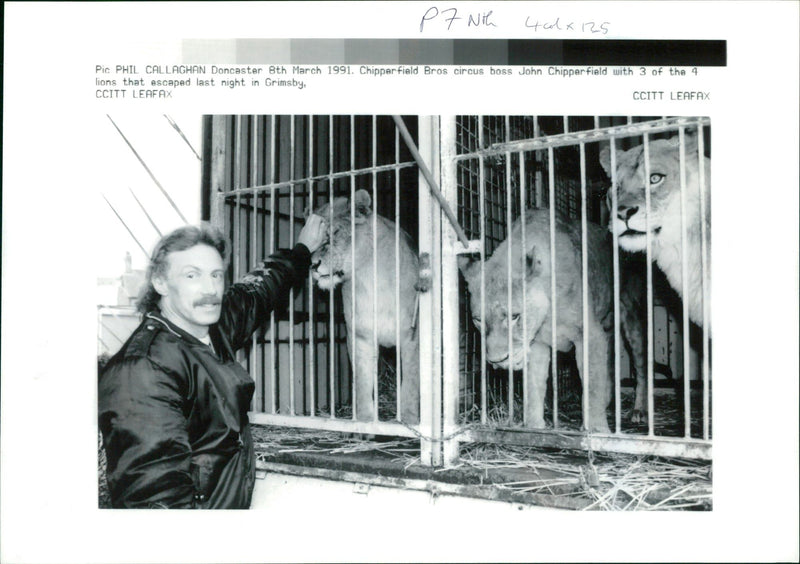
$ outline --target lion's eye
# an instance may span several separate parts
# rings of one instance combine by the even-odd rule
[[[519,320],[520,314],[518,313],[514,313],[512,316],[512,321],[515,322]]]
[[[662,181],[665,177],[665,175],[660,173],[652,173],[650,176],[650,184],[657,184]]]

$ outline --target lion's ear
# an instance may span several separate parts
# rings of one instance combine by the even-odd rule
[[[610,161],[610,144],[605,144],[601,150],[599,156],[599,160],[602,167],[610,179],[612,175]]]
[[[349,202],[347,198],[339,196],[341,197],[335,197],[332,204],[333,208],[333,216],[340,216],[349,213]]]
[[[540,253],[534,245],[526,255],[526,278],[531,279],[540,275],[543,269]]]
[[[364,189],[359,189],[355,194],[355,202],[357,211],[365,213],[369,213],[371,206],[371,197],[368,191]]]
[[[684,136],[685,146],[685,153],[687,154],[696,153],[698,149],[697,130],[695,129],[687,129]]]
[[[686,129],[684,132],[684,150],[687,155],[697,152],[698,148],[697,143],[697,129]],[[668,139],[668,143],[677,151],[680,147],[680,134],[676,134]]]
[[[356,222],[359,222],[359,218],[362,220],[371,214],[371,198],[368,192],[363,189],[359,189],[354,195],[356,217],[355,215]]]

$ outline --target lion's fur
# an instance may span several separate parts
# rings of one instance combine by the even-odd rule
[[[485,324],[486,360],[498,367],[522,369],[526,347],[528,351],[528,392],[524,400],[526,425],[536,428],[544,427],[544,399],[552,345],[560,351],[569,351],[574,346],[579,371],[585,383],[582,348],[584,344],[582,299],[581,228],[580,222],[557,220],[555,237],[556,275],[556,337],[551,336],[551,292],[550,223],[548,209],[527,210],[524,216],[526,253],[522,252],[522,218],[512,225],[510,238],[500,244],[484,265],[485,316],[483,324],[476,320],[479,330]],[[613,333],[613,295],[610,238],[605,229],[590,223],[588,227],[588,283],[591,304],[588,309],[589,385],[589,428],[596,431],[608,431],[606,410],[611,398],[610,368]],[[470,290],[472,315],[481,316],[481,263],[461,256],[459,265]],[[508,315],[509,240],[511,245],[512,307]],[[509,356],[508,335],[509,323],[512,327],[512,350]],[[521,316],[524,312],[526,325]]]
[[[679,136],[649,142],[649,175],[664,175],[663,179],[651,186],[649,223],[646,216],[644,151],[642,145],[616,153],[617,210],[612,209],[612,194],[609,190],[608,204],[612,217],[608,227],[617,233],[620,247],[631,252],[644,252],[646,245],[645,229],[650,228],[652,258],[665,274],[670,284],[687,303],[690,319],[699,325],[711,326],[710,320],[704,320],[701,257],[701,221],[705,222],[706,244],[710,255],[710,158],[702,157],[705,176],[705,217],[701,218],[698,144],[696,135],[685,133],[685,138],[686,204],[686,231],[687,239],[688,289],[684,289],[682,277],[681,208]],[[600,152],[600,161],[608,176],[612,175],[609,146]]]
[[[312,255],[312,276],[320,288],[331,290],[341,283],[350,359],[352,363],[355,348],[354,376],[356,383],[356,418],[367,422],[374,418],[374,384],[379,352],[373,341],[373,328],[378,346],[397,347],[396,320],[398,316],[395,292],[396,280],[396,224],[380,215],[373,215],[370,195],[363,189],[355,193],[352,218],[350,200],[344,196],[335,198],[332,206],[326,203],[313,212],[328,222],[331,241],[325,244]],[[399,248],[399,319],[400,339],[398,355],[401,360],[401,421],[412,424],[419,422],[419,352],[417,332],[414,326],[416,306],[416,286],[419,271],[417,254],[413,252],[408,235],[400,229]],[[377,248],[377,295],[373,284],[373,220],[375,229]],[[373,303],[377,299],[377,324],[373,323]],[[356,231],[351,236],[353,224]]]

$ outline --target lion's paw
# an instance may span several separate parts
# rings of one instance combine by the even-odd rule
[[[647,420],[647,415],[646,411],[637,409],[633,409],[630,414],[629,418],[631,422],[636,424],[645,423]]]

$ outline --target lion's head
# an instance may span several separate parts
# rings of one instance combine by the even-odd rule
[[[520,265],[511,269],[511,303],[509,308],[508,292],[509,284],[508,240],[502,243],[484,264],[484,282],[485,286],[484,319],[481,318],[481,262],[462,255],[459,259],[459,266],[470,291],[470,306],[473,323],[479,331],[485,328],[486,360],[495,367],[519,369],[523,367],[526,349],[531,344],[550,308],[548,260],[536,246],[530,246],[525,255],[521,256],[520,224],[518,220],[511,234],[512,248],[511,265]],[[512,338],[512,353],[509,355],[509,330]]]
[[[312,212],[324,218],[328,225],[328,241],[313,253],[311,259],[311,274],[317,285],[323,289],[332,289],[352,276],[353,242],[354,238],[356,260],[371,255],[371,237],[366,233],[371,215],[371,197],[366,190],[360,189],[354,195],[354,212],[351,220],[351,203],[348,197],[335,197],[332,203],[327,203]],[[353,237],[353,226],[355,226],[355,237]]]
[[[663,228],[673,229],[681,224],[679,136],[668,139],[653,140],[649,144],[649,170],[646,170],[643,144],[629,150],[616,152],[617,208],[613,209],[613,196],[611,188],[607,196],[607,204],[611,214],[609,229],[617,234],[620,247],[630,252],[644,252],[646,244],[646,232],[649,228],[653,241],[657,244]],[[698,186],[698,150],[696,134],[686,132],[685,137],[685,155],[687,218],[688,222],[696,222],[700,219],[697,212],[700,196]],[[611,178],[610,147],[605,147],[600,153],[600,162],[607,175]],[[648,219],[646,211],[645,189],[646,183],[650,188],[650,214]]]

